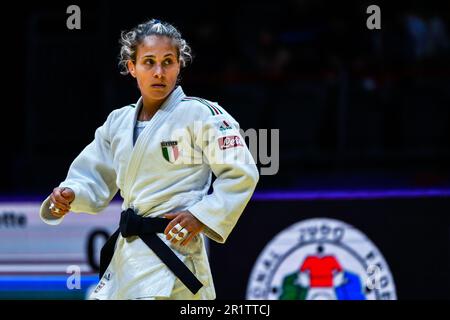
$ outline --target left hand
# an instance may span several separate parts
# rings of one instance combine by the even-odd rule
[[[169,213],[164,215],[164,217],[172,220],[165,229],[164,234],[166,235],[166,239],[171,241],[174,244],[178,242],[175,237],[170,236],[168,231],[172,230],[172,233],[177,234],[178,232],[174,227],[178,224],[188,232],[188,235],[181,241],[181,246],[185,246],[198,234],[204,229],[205,225],[201,222],[193,215],[188,211],[179,211],[181,212]]]

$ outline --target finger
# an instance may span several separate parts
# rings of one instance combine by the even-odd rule
[[[177,241],[173,242],[176,243],[178,240],[176,240],[176,237],[179,233],[179,231],[174,227],[170,229],[169,229],[168,233],[166,237],[166,239],[173,241],[174,239]],[[172,237],[170,234],[170,230],[173,235]],[[182,227],[180,230],[183,229]]]
[[[51,202],[55,208],[58,208],[61,212],[61,210],[68,211],[70,210],[70,206],[67,206],[58,202],[59,201],[51,201]]]
[[[191,218],[193,217],[186,216],[185,215],[181,221],[180,220],[180,225],[181,225],[189,232],[191,232],[191,230],[197,234],[203,230],[203,226],[196,221]]]
[[[54,213],[58,214],[62,212],[68,212],[70,209],[65,208],[60,205],[61,204],[55,203],[57,204],[54,203],[53,202],[49,208],[52,213]]]
[[[59,211],[68,211],[70,210],[70,206],[67,206],[58,202],[55,202],[54,205],[57,208],[61,210]]]
[[[176,222],[174,223],[173,219],[176,219],[179,214],[177,213],[168,213],[164,215],[165,218],[173,220],[166,226],[166,227],[163,233],[167,235],[169,231],[173,228],[174,225],[176,225]]]
[[[170,228],[167,230],[166,237],[167,240],[171,240],[173,238],[177,231],[172,228],[174,227]]]
[[[58,207],[53,207],[50,211],[52,215],[56,217],[60,217],[66,214],[67,212],[68,214],[68,210],[60,209],[56,208]]]
[[[60,189],[55,189],[57,190],[54,190],[53,194],[55,198],[57,201],[67,205],[69,205],[69,201],[65,198],[62,196],[61,191]]]
[[[188,234],[187,238],[184,239],[184,241],[182,241],[180,245],[182,246],[186,246],[198,233],[199,232],[193,232]]]
[[[179,240],[176,239],[177,234],[178,234],[176,230],[174,229],[170,229],[168,232],[167,236],[166,234],[166,239],[174,243],[175,243]],[[172,232],[173,236],[171,234]]]
[[[70,205],[67,205],[62,203],[55,198],[53,194],[52,194],[50,198],[51,201],[55,206],[56,207],[61,210],[70,210]]]
[[[178,211],[177,213],[168,213],[164,215],[164,217],[169,219],[173,219],[179,215]]]
[[[54,212],[52,209],[51,214],[55,217],[60,218],[67,214],[67,211],[61,211],[57,213],[58,212]]]
[[[183,241],[187,234],[189,234],[189,232],[186,228],[182,228],[181,230],[177,232],[171,241],[175,244],[179,242],[179,241]],[[178,240],[177,238],[178,235]]]
[[[61,193],[62,197],[68,201],[69,203],[74,199],[74,195],[73,191],[69,188],[62,188]]]
[[[66,199],[59,193],[60,194],[55,194],[54,197],[56,201],[57,202],[58,202],[67,206],[71,205],[70,204],[68,200]]]
[[[171,239],[171,241],[174,245],[175,244],[179,241],[174,237]]]
[[[52,214],[54,217],[59,219],[60,218],[64,217],[66,213],[60,214],[52,213]]]
[[[164,235],[165,234],[167,235],[170,230],[173,229],[174,226],[178,224],[181,219],[179,218],[181,217],[177,217],[172,220],[171,221],[167,226],[164,231]]]
[[[175,228],[176,226],[173,228],[169,230],[168,237],[166,237],[166,238],[174,243],[174,244],[178,242],[179,241],[183,240],[184,236],[181,235],[185,235],[188,232],[186,228],[182,227],[180,223],[181,228]],[[170,234],[171,232],[173,235],[172,237]],[[179,232],[184,231],[181,233]],[[179,239],[176,238],[178,237]]]
[[[63,192],[66,191],[66,193],[68,188],[66,188],[58,187],[53,190],[53,194],[54,194],[56,198],[57,196],[62,198],[63,200],[68,202],[63,195]]]

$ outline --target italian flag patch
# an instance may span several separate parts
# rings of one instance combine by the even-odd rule
[[[168,162],[173,163],[177,160],[179,156],[178,143],[177,141],[163,141],[162,143],[161,141],[162,152],[163,156]]]

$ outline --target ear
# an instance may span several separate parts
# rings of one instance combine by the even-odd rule
[[[178,65],[177,76],[178,77],[181,71],[181,61],[178,61]]]
[[[134,63],[130,60],[128,60],[127,63],[127,67],[131,75],[135,78],[136,78],[136,74],[135,67]]]

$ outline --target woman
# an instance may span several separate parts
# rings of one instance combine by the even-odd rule
[[[95,214],[106,208],[119,189],[123,200],[120,227],[103,248],[101,258],[100,280],[90,299],[215,299],[215,291],[204,243],[204,235],[217,242],[224,243],[252,195],[259,178],[258,171],[239,131],[239,124],[218,104],[199,98],[187,97],[177,82],[180,70],[191,60],[190,48],[177,29],[170,24],[153,19],[136,27],[127,33],[122,33],[120,61],[124,74],[130,73],[137,81],[141,96],[137,103],[113,111],[102,126],[96,130],[95,139],[79,154],[70,167],[67,177],[42,204],[40,214],[45,223],[57,225],[69,211]],[[215,175],[214,191],[208,195],[212,171]]]

